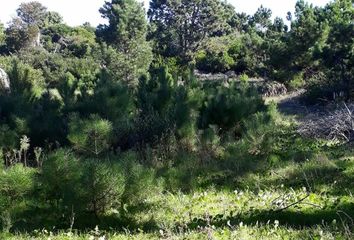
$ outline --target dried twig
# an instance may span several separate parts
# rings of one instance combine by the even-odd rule
[[[307,195],[299,200],[284,207],[279,209],[275,210],[275,212],[280,212],[285,210],[291,207],[299,204],[309,197],[310,196],[309,192]]]
[[[301,122],[298,131],[300,134],[307,137],[330,140],[336,140],[344,142],[350,142],[354,140],[354,104],[349,104],[344,103],[342,107],[335,107],[334,110],[321,111],[307,115]],[[331,105],[326,108],[331,108]]]

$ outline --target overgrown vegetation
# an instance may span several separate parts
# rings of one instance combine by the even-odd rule
[[[262,77],[283,82],[291,89],[307,88],[306,101],[313,103],[335,100],[353,100],[353,3],[347,0],[336,0],[321,8],[298,0],[294,17],[288,14],[291,30],[280,17],[271,22],[271,11],[261,6],[253,16],[237,13],[231,5],[219,0],[151,1],[146,20],[144,8],[135,0],[110,0],[99,10],[108,23],[95,28],[86,23],[77,27],[66,26],[58,13],[49,11],[39,2],[22,3],[18,8],[17,15],[6,28],[0,23],[0,112],[0,238],[11,239],[275,239],[353,239],[354,211],[353,185],[354,164],[351,140],[354,133],[351,109],[345,117],[345,144],[302,134],[293,118],[280,113],[275,102],[266,103],[249,79]],[[237,81],[202,81],[194,76],[195,69],[209,73],[235,72]],[[318,132],[314,125],[310,130]]]

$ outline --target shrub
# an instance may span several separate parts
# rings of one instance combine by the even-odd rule
[[[84,174],[83,166],[79,159],[75,157],[73,153],[68,150],[60,149],[47,156],[43,163],[40,181],[42,184],[42,188],[45,198],[50,202],[52,207],[51,211],[55,210],[60,212],[69,214],[68,211],[72,209],[79,212],[85,208],[81,201],[86,191],[87,187],[83,185],[81,180]]]
[[[181,191],[179,190],[185,191],[189,191],[198,187],[198,177],[201,172],[201,167],[200,160],[196,154],[186,151],[179,151],[174,160],[174,165],[170,166],[163,170],[162,175],[164,179],[164,183],[167,190],[174,192]]]
[[[11,84],[11,93],[17,97],[22,97],[28,101],[30,101],[35,99],[39,99],[45,91],[45,81],[43,77],[42,71],[33,68],[29,65],[22,62],[17,58],[13,57],[14,58],[6,58],[0,59],[0,63],[4,63],[1,65],[5,65],[6,72],[8,73]]]
[[[36,170],[29,168],[24,167],[22,164],[18,164],[6,169],[0,167],[0,213],[0,225],[4,230],[8,231],[11,227],[13,223],[17,221],[22,211],[25,210],[26,205],[30,197],[34,191]]]
[[[234,64],[232,69],[237,73],[242,73],[246,72],[248,74],[252,76],[263,74],[261,71],[264,66],[264,62],[260,55],[264,53],[262,49],[262,45],[264,41],[258,34],[254,33],[246,33],[248,34],[240,35],[242,36],[234,39],[234,41],[230,45],[228,52],[229,56],[234,60]]]
[[[243,73],[240,77],[240,81],[244,84],[247,84],[249,80],[249,76],[247,74]]]
[[[217,125],[221,130],[223,132],[233,129],[237,130],[241,123],[241,121],[253,114],[263,109],[264,105],[262,98],[258,94],[256,90],[252,88],[240,88],[237,84],[233,84],[229,87],[223,86],[219,87],[215,90],[213,90],[208,94],[208,98],[205,102],[202,108],[201,113],[201,118],[200,120],[202,129],[212,125]]]
[[[117,209],[121,204],[121,198],[123,193],[125,189],[130,188],[131,186],[127,185],[127,188],[125,188],[125,180],[122,167],[118,163],[114,163],[107,161],[90,160],[85,162],[83,167],[82,186],[85,190],[83,199],[81,199],[81,203],[85,206],[87,211],[91,212],[98,218],[104,214],[109,210],[113,208]]]
[[[295,76],[289,81],[288,85],[290,89],[290,90],[294,90],[298,89],[302,87],[304,87],[305,83],[303,75],[304,74],[300,72],[300,73],[295,74]]]
[[[19,136],[17,132],[9,127],[8,125],[0,125],[0,146],[2,146],[2,148],[15,149],[17,146],[19,141]]]
[[[56,221],[67,226],[72,215],[75,214],[75,221],[79,224],[91,224],[116,211],[120,214],[127,214],[129,209],[126,207],[142,205],[146,199],[161,190],[161,184],[156,178],[155,172],[137,163],[135,154],[125,154],[113,160],[105,159],[78,159],[71,151],[60,149],[47,157],[43,164],[42,174],[40,180],[42,186],[43,196],[51,203],[50,213],[55,216]]]
[[[228,36],[224,36],[222,37],[214,37],[208,40],[206,44],[204,50],[199,51],[196,56],[196,67],[200,70],[206,72],[210,72],[214,73],[221,72],[225,72],[231,69],[235,63],[233,58],[230,56],[228,51],[232,37]]]
[[[77,115],[72,115],[69,125],[69,129],[68,140],[72,143],[74,148],[79,152],[89,155],[98,156],[102,153],[108,150],[111,144],[112,138],[112,134],[113,128],[111,122],[103,119],[96,115],[93,115],[88,119],[81,120]]]
[[[217,126],[210,126],[209,128],[202,130],[200,130],[199,135],[199,140],[198,144],[199,148],[199,156],[203,163],[208,163],[214,160],[218,157],[223,154],[223,147],[221,143],[221,140],[218,134],[218,130]]]
[[[272,152],[273,148],[274,140],[273,136],[276,127],[274,121],[268,113],[257,113],[252,116],[243,122],[243,126],[244,130],[242,141],[248,146],[248,152],[253,155],[257,155],[268,156]]]
[[[231,68],[234,64],[234,61],[232,57],[230,57],[227,51],[219,52],[212,52],[203,50],[199,52],[198,53],[196,57],[196,68],[204,72],[210,72],[214,73],[225,72],[231,69]]]
[[[173,120],[175,123],[177,140],[181,146],[187,149],[191,149],[195,148],[197,133],[197,119],[199,114],[199,110],[202,104],[202,101],[204,97],[204,93],[198,88],[193,88],[189,86],[187,87],[178,87],[175,97],[174,113]]]
[[[57,221],[67,222],[73,213],[78,217],[78,221],[83,221],[82,217],[87,213],[93,214],[96,219],[105,214],[112,208],[119,208],[122,194],[125,188],[125,180],[122,167],[119,163],[115,163],[105,160],[89,159],[84,161],[75,157],[71,151],[60,149],[47,157],[43,164],[42,174],[40,179],[42,184],[45,198],[50,201],[52,207],[50,211],[58,212],[58,216],[65,217],[62,219],[57,219]]]
[[[34,182],[35,170],[30,168],[23,167],[23,164],[17,164],[7,169],[1,169],[0,176],[0,189],[2,201],[2,206],[10,206],[17,201],[23,201],[26,195],[30,194],[34,186]]]
[[[289,130],[288,126],[284,125],[279,116],[275,103],[271,103],[267,108],[267,111],[259,112],[256,113],[243,120],[241,126],[241,134],[242,138],[235,142],[232,142],[226,145],[221,166],[225,169],[233,170],[241,173],[265,166],[269,166],[269,163],[274,164],[280,160],[280,156],[286,158],[284,152],[289,150],[284,148],[292,144],[285,142],[284,146],[279,143],[284,142],[283,136],[286,138],[292,136],[293,132]]]
[[[337,83],[331,80],[325,73],[321,72],[317,72],[317,73],[312,75],[309,79],[306,86],[307,90],[305,96],[305,101],[311,104],[322,102],[322,103],[334,100],[343,100],[344,96],[344,94],[343,85]]]
[[[143,201],[149,197],[161,191],[161,186],[159,181],[156,177],[156,174],[154,170],[145,167],[137,162],[137,158],[135,153],[129,152],[121,157],[122,168],[123,168],[125,179],[125,185],[126,187],[122,195],[122,202],[125,206],[128,205],[135,206],[139,204],[143,204]]]

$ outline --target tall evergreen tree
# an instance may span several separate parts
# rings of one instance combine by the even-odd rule
[[[346,99],[354,97],[354,54],[354,27],[353,23],[354,15],[354,8],[351,0],[337,0],[327,6],[325,12],[330,14],[325,18],[329,20],[330,29],[327,40],[324,45],[321,58],[323,65],[328,71],[328,78],[332,80],[334,86],[340,91],[344,91]]]
[[[288,46],[289,46],[289,50],[288,54],[291,54],[292,61],[291,66],[292,64],[294,70],[300,71],[307,67],[311,66],[313,62],[313,55],[314,47],[319,40],[320,40],[324,33],[323,29],[324,25],[319,21],[318,17],[320,9],[312,6],[314,5],[306,3],[304,0],[300,0],[296,3],[295,10],[295,17],[291,23],[291,28],[289,41]]]
[[[148,15],[151,24],[151,38],[155,40],[157,52],[165,56],[179,57],[183,63],[193,60],[193,54],[200,49],[202,43],[207,37],[216,33],[219,35],[223,33],[225,27],[229,26],[226,11],[226,6],[229,11],[229,7],[218,0],[182,0],[178,1],[170,0],[151,0]]]
[[[34,46],[37,41],[36,41],[38,38],[39,30],[37,26],[30,26],[22,22],[20,18],[14,18],[11,22],[9,26],[6,30],[6,39],[5,39],[7,47],[10,52],[15,51],[32,46]]]
[[[116,50],[116,53],[112,53],[115,57],[117,61],[112,66],[116,71],[116,77],[125,82],[131,86],[136,86],[138,82],[138,77],[148,69],[151,61],[151,49],[149,44],[146,40],[147,30],[147,23],[143,6],[135,0],[113,0],[109,2],[106,2],[100,10],[102,17],[108,20],[109,24],[99,25],[97,32],[97,36],[103,41]]]
[[[7,34],[7,38],[6,42],[10,51],[16,50],[20,50],[22,48],[30,47],[39,46],[41,38],[40,31],[44,27],[47,13],[47,8],[40,3],[35,1],[26,3],[22,3],[16,11],[18,16],[12,20],[9,27],[6,32]]]
[[[17,10],[17,14],[20,19],[25,23],[29,25],[35,25],[39,27],[43,26],[45,21],[47,10],[47,8],[40,3],[35,1],[31,1],[33,2],[26,3],[22,3]]]
[[[269,9],[262,6],[264,5],[261,5],[257,10],[255,14],[250,18],[250,25],[256,28],[256,30],[260,32],[264,32],[268,30],[272,23],[271,21],[272,11]]]

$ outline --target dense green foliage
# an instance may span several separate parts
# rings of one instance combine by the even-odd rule
[[[114,77],[125,81],[129,86],[137,86],[137,78],[148,70],[151,60],[151,51],[150,44],[146,41],[147,27],[144,10],[138,2],[134,0],[113,0],[111,3],[107,2],[100,10],[101,15],[109,21],[109,25],[99,25],[97,31],[97,36],[103,40],[104,42],[113,47],[115,51],[110,51],[108,57],[113,61],[109,69],[115,73]]]
[[[195,0],[191,1],[187,0],[177,1],[169,0],[165,1],[157,0],[153,0],[150,4],[148,15],[151,25],[151,38],[156,40],[156,45],[155,50],[158,54],[162,54],[166,56],[175,56],[179,58],[182,63],[187,63],[193,59],[193,53],[201,48],[201,43],[209,36],[218,35],[223,35],[231,31],[230,22],[234,14],[233,8],[229,5],[218,0]]]
[[[286,83],[291,88],[308,87],[310,98],[317,102],[319,98],[333,100],[333,96],[344,96],[347,100],[352,97],[353,43],[353,27],[352,20],[354,16],[354,8],[351,0],[337,0],[322,8],[315,7],[303,1],[298,1],[295,7],[295,16],[288,15],[291,26],[290,31],[282,19],[276,18],[271,22],[271,11],[262,7],[252,16],[237,15],[238,20],[244,22],[241,28],[236,29],[236,34],[220,38],[216,36],[203,41],[201,50],[196,55],[196,65],[198,69],[207,72],[225,72],[232,70],[238,73],[246,73],[251,76],[257,76],[266,77]],[[318,75],[322,77],[313,77]]]
[[[297,131],[294,121],[281,115],[275,103],[266,103],[247,76],[270,78],[284,83],[292,89],[306,87],[308,99],[316,103],[321,99],[342,98],[347,101],[353,98],[353,24],[354,10],[350,0],[336,0],[321,8],[310,5],[301,0],[297,2],[294,17],[289,14],[290,30],[281,18],[271,19],[272,11],[261,6],[253,16],[236,12],[230,4],[217,0],[163,0],[152,0],[147,15],[137,0],[110,0],[99,11],[108,23],[95,28],[86,23],[75,27],[64,24],[61,16],[37,2],[24,3],[19,6],[17,15],[6,28],[0,23],[0,68],[5,71],[10,83],[9,89],[4,89],[0,78],[0,218],[1,238],[47,238],[48,232],[35,229],[49,229],[58,233],[58,239],[74,238],[73,231],[83,231],[82,238],[97,238],[105,234],[122,239],[114,231],[125,231],[127,236],[138,239],[172,238],[191,239],[237,238],[238,234],[248,237],[269,234],[269,238],[312,238],[327,237],[350,238],[353,227],[353,167],[352,150],[330,143],[302,137]],[[208,73],[236,72],[240,81],[202,81],[193,74],[195,69]],[[97,227],[93,232],[84,231]]]

